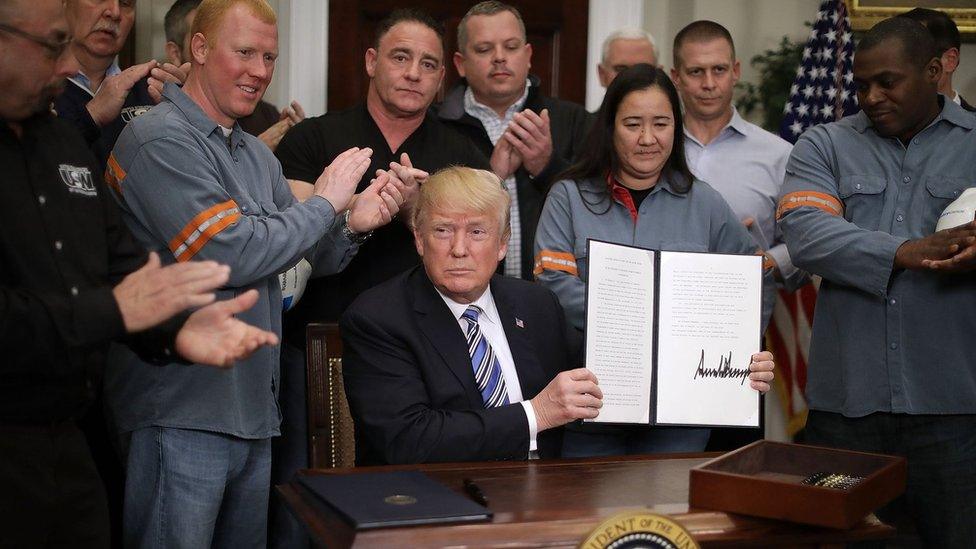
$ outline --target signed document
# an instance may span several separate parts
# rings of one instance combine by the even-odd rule
[[[747,383],[751,355],[760,350],[762,273],[761,256],[656,251],[590,240],[586,308],[586,366],[598,377],[604,396],[603,408],[595,422],[632,424],[759,427],[760,397]]]

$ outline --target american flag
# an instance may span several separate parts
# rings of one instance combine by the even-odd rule
[[[784,115],[780,130],[780,136],[793,144],[808,127],[838,120],[859,110],[853,80],[853,70],[854,42],[846,7],[841,0],[826,0],[821,3],[809,38],[803,50],[801,62],[796,71],[796,77],[790,91],[790,97],[784,108]]]
[[[780,130],[780,136],[793,144],[808,127],[838,120],[859,110],[853,80],[854,41],[845,4],[839,0],[826,0],[821,3],[792,86]],[[775,355],[778,368],[777,384],[787,415],[787,430],[791,436],[804,427],[807,409],[804,394],[809,344],[817,292],[816,286],[812,282],[792,293],[780,290],[768,334],[770,348]]]

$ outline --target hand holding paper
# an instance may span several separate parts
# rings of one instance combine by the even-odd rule
[[[530,402],[535,413],[539,432],[566,424],[577,419],[591,419],[597,417],[602,406],[602,392],[598,386],[596,376],[584,367],[572,370],[561,372],[534,398]]]
[[[763,351],[752,355],[751,359],[749,379],[751,388],[764,394],[770,390],[770,384],[774,378],[774,370],[775,366],[772,353],[768,351]]]

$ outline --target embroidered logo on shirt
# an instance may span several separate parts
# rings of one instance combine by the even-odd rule
[[[70,192],[81,195],[91,197],[97,196],[97,192],[93,182],[91,171],[87,168],[61,164],[59,170],[62,180],[68,188]]]
[[[150,105],[143,105],[141,106],[126,107],[121,110],[121,116],[124,122],[128,123],[135,118],[144,114],[149,111],[153,107]]]

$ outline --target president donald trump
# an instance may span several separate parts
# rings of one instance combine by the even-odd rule
[[[603,395],[593,374],[584,368],[568,369],[578,360],[568,336],[562,310],[553,293],[540,285],[495,274],[499,261],[505,257],[509,235],[509,195],[493,173],[454,166],[433,174],[422,188],[413,215],[414,243],[424,263],[362,294],[341,319],[345,386],[355,424],[358,465],[487,460],[518,460],[533,457],[558,457],[561,444],[560,426],[577,419],[597,417]]]

